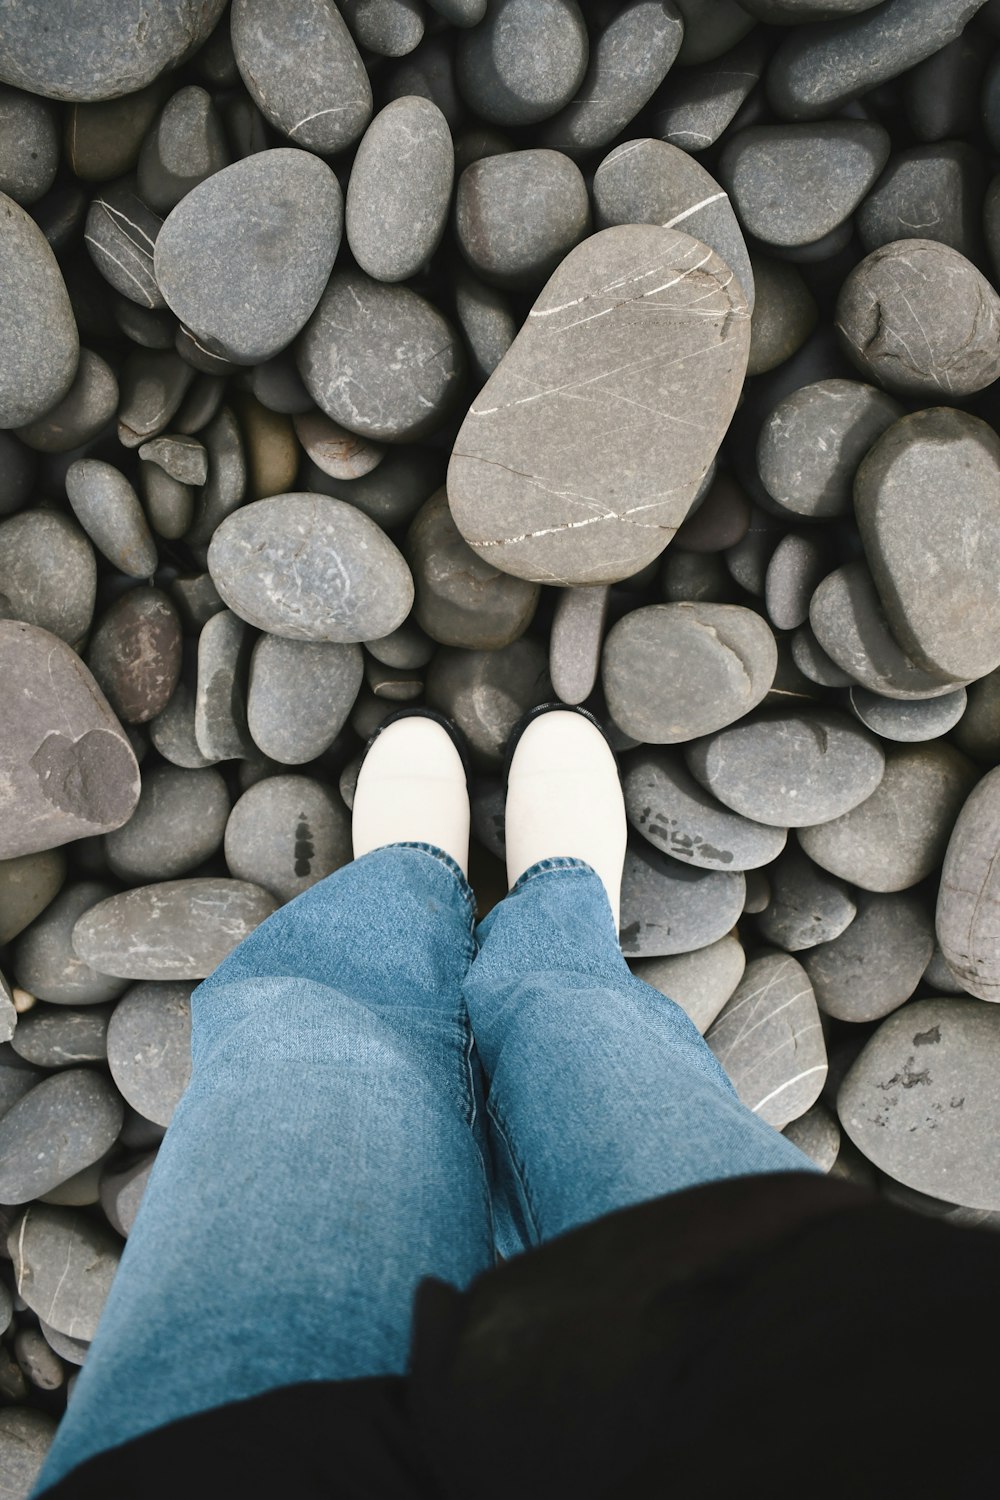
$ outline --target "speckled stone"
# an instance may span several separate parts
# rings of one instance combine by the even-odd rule
[[[455,167],[452,137],[443,113],[431,101],[413,95],[392,101],[373,119],[360,143],[352,165],[346,200],[346,233],[351,252],[361,269],[376,280],[395,283],[414,275],[436,249],[446,225]]]
[[[504,126],[534,124],[554,115],[576,95],[586,73],[589,51],[588,30],[575,0],[492,0],[482,21],[459,38],[456,56],[456,81],[466,103],[482,119]]]
[[[882,738],[902,742],[923,742],[937,738],[951,731],[961,720],[967,705],[967,693],[963,687],[937,698],[907,702],[888,698],[861,687],[853,687],[848,695],[851,709],[859,720]]]
[[[73,520],[57,512],[39,508],[27,510],[0,523],[0,613],[47,630],[76,647],[88,631],[93,615],[96,587],[96,563],[90,541]]]
[[[149,578],[158,566],[156,546],[135,491],[119,469],[103,460],[79,459],[71,464],[66,476],[66,492],[75,515],[97,549],[122,572],[136,578]]]
[[[943,862],[936,914],[937,937],[945,961],[965,990],[985,1001],[1000,998],[1000,945],[995,916],[1000,890],[1000,874],[997,870],[997,829],[1000,822],[1000,767],[989,770],[970,793],[954,823]]]
[[[710,61],[671,72],[661,92],[653,102],[652,130],[660,139],[687,152],[703,152],[716,142],[729,125],[760,78],[769,51],[759,33],[751,34]],[[685,40],[689,34],[685,21]]]
[[[739,983],[746,966],[744,950],[735,934],[730,933],[706,947],[691,953],[633,961],[631,968],[634,975],[678,1004],[692,1020],[702,1035],[714,1020]]]
[[[0,1118],[45,1076],[42,1071],[25,1062],[13,1050],[8,1042],[0,1043]]]
[[[766,908],[758,917],[757,929],[767,942],[790,952],[797,952],[830,942],[847,929],[855,917],[857,906],[844,883],[819,868],[796,847],[791,846],[768,871],[771,884],[771,898]]]
[[[269,776],[248,789],[235,805],[226,829],[225,852],[229,869],[235,877],[252,881],[267,890],[279,902],[288,902],[353,858],[350,817],[341,799],[313,778],[296,775]]]
[[[95,1069],[75,1067],[48,1076],[7,1111],[0,1122],[0,1202],[18,1205],[40,1196],[99,1159],[113,1145],[122,1123],[122,1103],[113,1086]]]
[[[89,1215],[72,1208],[32,1203],[13,1225],[6,1239],[21,1297],[46,1326],[81,1342],[92,1340],[120,1258],[121,1245],[114,1233]]]
[[[609,601],[609,591],[605,586],[595,585],[560,590],[557,598],[549,638],[549,672],[557,696],[562,702],[573,705],[582,703],[592,692],[598,676]]]
[[[168,595],[158,588],[141,587],[129,590],[107,609],[92,633],[87,652],[87,664],[118,716],[127,724],[145,723],[162,712],[173,694],[181,669],[182,634],[180,617]]]
[[[767,952],[748,961],[742,981],[704,1036],[708,1045],[729,1076],[742,1102],[754,1113],[779,1130],[811,1108],[820,1095],[827,1071],[826,1049],[815,997],[808,977],[801,964],[785,953]]]
[[[455,315],[469,349],[473,371],[483,383],[490,377],[511,345],[518,330],[518,323],[513,313],[508,295],[499,288],[487,285],[463,265],[456,269],[454,286],[455,298]]]
[[[934,949],[933,919],[922,899],[912,892],[875,894],[863,891],[858,894],[857,916],[842,935],[810,949],[802,960],[811,979],[820,1009],[838,1020],[859,1023],[879,1019],[906,1001],[915,991]]]
[[[755,252],[753,259],[755,302],[751,330],[751,342],[747,373],[754,376],[768,372],[782,364],[800,349],[816,327],[819,314],[816,302],[798,269],[787,260],[780,260]]]
[[[55,178],[59,160],[59,136],[56,111],[50,103],[36,95],[0,86],[0,190],[23,206],[34,204],[49,190]]]
[[[178,685],[167,707],[148,725],[152,745],[167,762],[188,769],[199,769],[214,763],[215,757],[205,756],[199,748],[195,730],[196,708],[195,695],[183,680]]]
[[[385,637],[370,640],[365,643],[365,651],[374,659],[396,669],[417,669],[423,667],[431,660],[437,645],[427,637],[413,621],[411,615],[402,625]]]
[[[986,183],[984,168],[978,149],[961,140],[920,146],[894,153],[882,175],[857,211],[857,228],[866,253],[891,242],[911,238],[929,239],[946,244],[974,261],[981,259],[983,240],[983,199]]]
[[[786,830],[752,822],[722,806],[694,780],[685,767],[680,753],[663,750],[636,750],[624,761],[623,788],[628,822],[651,844],[678,860],[701,868],[723,870],[744,870],[771,863],[781,852],[786,842]]]
[[[687,954],[714,944],[732,929],[742,912],[745,896],[745,880],[742,873],[705,870],[676,861],[647,844],[637,845],[626,852],[621,890],[620,944],[626,957],[656,957]]]
[[[277,908],[274,899],[258,886],[240,880],[192,878],[143,886],[103,900],[78,920],[73,933],[73,945],[79,956],[102,972],[124,978],[171,980],[205,978],[239,942]]]
[[[113,894],[113,887],[102,881],[86,880],[72,883],[60,892],[18,939],[12,953],[12,972],[19,986],[42,1001],[75,1007],[97,1005],[116,999],[124,990],[124,982],[100,973],[86,965],[74,952],[71,943],[71,932],[78,918],[99,901]]]
[[[502,763],[504,750],[513,726],[529,708],[552,699],[552,686],[548,674],[546,649],[535,640],[525,636],[498,650],[479,650],[439,647],[426,670],[426,704],[448,715],[466,736],[473,759],[482,769],[497,770]]]
[[[589,233],[591,223],[590,202],[582,172],[567,155],[553,150],[527,149],[483,158],[464,169],[457,184],[454,221],[459,248],[473,270],[489,282],[505,288],[537,289],[571,250]]]
[[[20,1020],[11,1043],[15,1051],[28,1062],[49,1069],[104,1061],[107,1054],[106,1042],[108,1025],[113,1006],[109,1004],[92,1005],[82,1008],[36,1005]]]
[[[118,384],[111,367],[98,355],[82,347],[76,375],[67,395],[42,417],[18,430],[18,436],[27,446],[41,452],[64,453],[82,446],[98,435],[114,417],[118,402]]]
[[[677,59],[678,66],[684,69],[720,57],[744,38],[754,25],[754,20],[748,9],[734,0],[674,0],[674,7],[681,15],[684,27],[684,35]]]
[[[0,358],[0,428],[20,427],[40,418],[68,393],[76,373],[80,348],[76,320],[59,264],[36,222],[14,200],[0,192],[0,325],[5,330]],[[5,23],[0,16],[0,38]]]
[[[146,982],[131,986],[115,1006],[107,1034],[107,1058],[112,1077],[121,1095],[146,1118],[166,1127],[191,1075],[191,983],[164,983]]]
[[[776,630],[794,630],[808,619],[811,598],[817,586],[828,571],[831,559],[829,543],[817,535],[789,532],[779,543],[769,561],[765,578],[765,598],[767,613]]]
[[[142,790],[136,811],[123,827],[105,836],[105,851],[111,871],[123,881],[137,883],[153,880],[172,880],[196,868],[221,847],[231,801],[222,775],[214,769],[185,769],[166,764],[144,772]]]
[[[296,436],[312,462],[328,476],[344,481],[360,478],[374,470],[384,459],[387,451],[384,445],[367,440],[347,430],[322,413],[314,410],[292,417]]]
[[[55,899],[66,877],[66,858],[60,850],[47,850],[0,860],[0,944],[6,944],[32,923]]]
[[[823,519],[852,514],[853,479],[863,458],[878,438],[903,414],[903,407],[892,397],[874,387],[858,381],[831,379],[801,387],[779,401],[762,425],[757,446],[757,465],[760,478],[773,500],[785,510],[810,519]]]
[[[227,609],[209,618],[198,639],[197,678],[194,708],[194,730],[197,747],[206,762],[238,758],[251,753],[253,748],[247,724],[246,705],[247,682],[253,637],[245,622]]]
[[[11,1495],[17,1497],[28,1496],[37,1478],[56,1431],[56,1419],[48,1413],[26,1405],[15,1405],[0,1410],[0,1464]]]
[[[209,93],[198,85],[188,85],[177,90],[167,101],[160,115],[144,139],[137,163],[137,184],[140,197],[155,211],[166,214],[202,182],[218,173],[230,163],[230,152],[222,124]]]
[[[176,482],[191,486],[202,486],[208,478],[208,456],[204,444],[195,438],[182,434],[166,434],[142,445],[139,450],[140,459],[157,466]]]
[[[363,675],[362,649],[355,643],[293,641],[264,633],[256,643],[251,660],[247,712],[248,728],[257,747],[274,761],[289,765],[305,764],[323,753],[333,742],[345,724],[356,699]]]
[[[829,1172],[837,1159],[841,1146],[841,1133],[836,1116],[818,1099],[805,1114],[790,1122],[784,1127],[782,1134],[801,1150],[825,1172]]]

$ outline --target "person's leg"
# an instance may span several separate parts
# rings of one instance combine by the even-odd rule
[[[192,1079],[169,1126],[79,1382],[38,1481],[36,1495],[86,1457],[182,1416],[290,1383],[404,1372],[407,1357],[412,1294],[421,1277],[434,1274],[461,1287],[494,1260],[482,1098],[461,986],[473,953],[474,898],[458,863],[440,848],[414,841],[374,850],[342,868],[269,918],[193,993]]]

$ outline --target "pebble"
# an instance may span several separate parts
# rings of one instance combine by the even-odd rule
[[[590,200],[582,173],[568,155],[548,149],[527,149],[483,158],[464,169],[457,184],[454,221],[459,248],[472,269],[486,281],[505,288],[537,290],[573,247],[586,237],[591,227]]]
[[[741,606],[686,603],[644,606],[627,614],[610,629],[603,646],[601,681],[611,717],[625,733],[644,743],[669,744],[691,740],[734,722],[760,703],[771,687],[778,662],[774,636],[758,614]]]
[[[326,285],[340,244],[343,221],[343,195],[332,169],[308,151],[284,148],[259,152],[212,175],[186,195],[167,218],[155,243],[155,276],[168,305],[207,350],[237,363],[250,365],[271,358],[290,343],[308,321]]]
[[[1000,1011],[976,1001],[949,997],[915,1000],[884,1020],[865,1046],[841,1085],[836,1104],[841,1123],[848,1136],[880,1170],[915,1190],[972,1208],[1000,1209],[1000,1176],[997,1165],[1000,1142],[1000,1102],[995,1085],[1000,1059]]]
[[[722,56],[745,37],[755,23],[749,6],[745,7],[734,0],[674,0],[674,6],[683,19],[684,34],[677,60],[679,67],[687,68]]]
[[[392,57],[406,55],[418,45],[424,33],[423,7],[418,0],[341,0],[339,7],[346,20],[358,45],[382,56]]]
[[[198,639],[197,680],[194,708],[194,734],[198,750],[206,762],[239,758],[252,752],[252,743],[247,725],[246,692],[253,638],[245,622],[227,609],[212,616],[203,627]]]
[[[298,775],[270,776],[250,787],[235,805],[226,828],[225,851],[228,866],[235,878],[256,882],[281,903],[289,901],[352,859],[351,822],[344,804],[314,778]]]
[[[636,750],[626,758],[623,783],[626,812],[630,825],[653,845],[674,858],[701,868],[721,870],[744,870],[768,864],[780,854],[786,843],[786,830],[751,822],[723,807],[695,781],[685,767],[680,753],[661,750]]]
[[[411,277],[425,264],[438,246],[446,226],[455,169],[454,150],[448,123],[439,108],[428,99],[412,96],[394,100],[374,117],[359,145],[352,164],[346,200],[346,233],[350,250],[361,270],[378,281],[397,282]]]
[[[121,1168],[103,1173],[100,1188],[100,1204],[111,1226],[126,1239],[132,1229],[157,1154],[155,1150],[146,1153]]]
[[[161,216],[153,211],[136,190],[135,178],[130,177],[104,188],[91,202],[86,219],[84,238],[91,260],[106,281],[123,296],[142,308],[157,309],[167,306],[154,272],[154,247],[163,222]]]
[[[928,239],[948,245],[973,261],[981,259],[983,239],[983,200],[986,183],[983,166],[977,151],[965,143],[958,141],[920,146],[894,153],[881,177],[860,206],[857,215],[858,233],[866,253],[891,242],[914,238]]]
[[[181,434],[166,434],[142,445],[139,449],[139,458],[157,466],[176,482],[190,486],[203,486],[208,478],[208,454],[203,443],[192,437]]]
[[[246,721],[257,749],[281,764],[298,765],[315,759],[329,748],[346,723],[358,693],[363,673],[362,649],[355,643],[290,640],[264,633],[256,642],[251,659]]]
[[[687,954],[709,946],[730,932],[743,910],[746,886],[742,872],[707,870],[682,863],[645,844],[626,850],[621,891],[620,942],[624,956],[642,958]]]
[[[346,501],[387,530],[407,522],[443,480],[444,466],[441,455],[433,450],[413,445],[402,445],[388,450],[385,457],[372,472],[348,481],[329,477],[316,467],[307,468],[302,478],[310,490]]]
[[[135,578],[148,578],[155,572],[157,565],[157,549],[136,493],[120,469],[102,460],[78,459],[71,464],[66,476],[66,492],[75,516],[97,549],[121,572]]]
[[[244,441],[247,472],[247,499],[256,500],[288,492],[295,482],[301,459],[301,452],[291,420],[287,415],[272,412],[260,404],[252,395],[244,394],[238,399],[237,412]]]
[[[36,421],[18,429],[18,437],[31,448],[41,452],[64,453],[82,446],[98,435],[113,418],[118,402],[118,384],[111,367],[100,356],[82,347],[74,382],[63,399]]]
[[[0,677],[6,702],[18,701],[18,714],[6,716],[0,731],[0,765],[4,770],[0,810],[0,859],[33,853],[120,826],[132,813],[139,796],[139,769],[130,744],[86,667],[62,640],[30,624],[0,620]]]
[[[300,374],[311,396],[329,417],[357,434],[381,442],[410,442],[433,431],[448,416],[462,389],[466,360],[457,331],[428,300],[411,288],[377,282],[357,270],[334,270],[315,312],[298,340],[297,357]]]
[[[185,682],[180,681],[167,707],[149,725],[150,738],[153,746],[167,762],[188,769],[201,769],[214,763],[214,758],[205,756],[199,748],[196,733],[196,705],[195,696]]]
[[[426,665],[432,657],[437,645],[427,637],[413,621],[411,616],[402,625],[385,637],[367,641],[364,650],[376,660],[396,669],[417,669]]]
[[[167,1127],[191,1076],[191,983],[146,983],[132,985],[115,1006],[107,1033],[107,1059],[112,1078],[123,1098],[146,1118]]]
[[[730,124],[760,79],[769,50],[759,33],[752,33],[715,58],[700,65],[688,66],[668,77],[663,89],[663,97],[653,99],[652,127],[657,137],[687,152],[704,152],[715,143]],[[684,63],[684,42],[678,59]],[[685,20],[685,42],[690,34]]]
[[[129,354],[119,376],[121,398],[118,413],[118,437],[124,448],[136,448],[167,429],[176,414],[181,423],[180,407],[195,376],[194,368],[170,349],[142,349]]]
[[[839,937],[808,950],[802,961],[810,977],[821,1011],[843,1022],[861,1023],[879,1019],[904,1003],[915,991],[934,949],[933,920],[920,897],[910,892],[881,894],[859,891],[856,917]]]
[[[854,478],[860,463],[877,439],[905,413],[903,407],[892,397],[874,387],[858,381],[833,379],[802,386],[777,403],[761,428],[756,452],[759,476],[771,498],[784,510],[809,519],[827,519],[852,514]]]
[[[836,939],[848,928],[855,918],[857,906],[848,889],[842,882],[821,869],[798,848],[791,845],[770,870],[771,897],[767,907],[758,916],[757,929],[767,943],[790,952],[799,952]]]
[[[5,1486],[13,1500],[26,1500],[37,1479],[57,1428],[57,1419],[46,1412],[24,1405],[15,1405],[0,1409],[0,1471],[4,1473]]]
[[[968,687],[966,711],[956,727],[953,738],[957,746],[972,758],[992,765],[1000,760],[1000,670],[986,675]]]
[[[387,698],[397,702],[415,701],[423,696],[423,676],[419,672],[394,669],[368,659],[364,666],[365,681],[375,696]]]
[[[829,1173],[837,1159],[841,1146],[841,1134],[837,1117],[818,1099],[805,1114],[790,1122],[784,1127],[782,1134],[790,1140],[825,1172]]]
[[[755,252],[753,259],[755,298],[747,375],[754,376],[768,372],[785,362],[803,346],[816,327],[819,314],[817,303],[797,268],[786,260],[780,260]]]
[[[34,1006],[19,1022],[11,1043],[18,1055],[39,1067],[53,1069],[73,1065],[104,1062],[107,1054],[106,1041],[109,1021],[113,1007],[109,1004],[93,1005],[80,1009],[42,1004]]]
[[[47,1076],[5,1113],[0,1123],[0,1203],[23,1204],[56,1187],[103,1156],[114,1143],[122,1123],[122,1103],[116,1091],[101,1073],[92,1068],[74,1067]]]
[[[514,316],[508,295],[499,288],[487,285],[463,265],[456,269],[454,289],[456,318],[467,343],[473,372],[483,384],[492,374],[511,345],[518,330],[518,323]]]
[[[232,43],[237,65],[248,92],[267,120],[297,146],[322,155],[334,154],[352,145],[362,134],[371,118],[373,100],[369,78],[350,31],[336,6],[312,6],[305,12],[297,0],[235,0],[231,14]]]
[[[455,76],[462,97],[481,119],[503,126],[523,126],[549,119],[576,96],[586,74],[590,45],[585,21],[575,0],[493,0],[481,22],[461,35],[456,49]]]
[[[684,521],[678,531],[671,548],[665,556],[665,563],[669,562],[671,553],[679,548],[694,553],[714,553],[723,551],[741,541],[749,529],[751,522],[751,504],[745,492],[729,470],[718,470],[713,476],[703,499]]]
[[[973,264],[952,247],[927,239],[903,239],[875,249],[855,266],[842,285],[836,307],[836,324],[844,349],[864,375],[879,382],[892,393],[905,398],[938,402],[966,398],[1000,378],[1000,296]]]
[[[106,1159],[112,1153],[108,1152],[101,1159],[75,1174],[55,1188],[39,1197],[41,1202],[82,1208],[99,1202],[99,1181]]]
[[[66,877],[66,860],[62,851],[46,850],[0,860],[0,944],[7,944],[37,918],[56,897]]]
[[[530,707],[552,700],[553,692],[547,669],[547,651],[535,639],[524,636],[497,650],[472,650],[439,646],[426,671],[425,690],[427,705],[447,715],[466,736],[473,762],[484,770],[500,768],[508,738],[516,723]]]
[[[326,474],[338,480],[354,480],[371,472],[384,460],[387,451],[384,445],[369,441],[345,429],[320,412],[313,410],[294,416],[293,423],[296,436],[310,459]]]
[[[708,946],[692,952],[665,957],[634,960],[631,966],[634,975],[678,1004],[695,1024],[702,1035],[715,1019],[741,980],[746,966],[745,953],[735,933],[729,933]]]
[[[39,1389],[48,1391],[58,1389],[65,1381],[65,1372],[62,1362],[48,1344],[40,1330],[32,1328],[21,1328],[15,1336],[14,1345],[15,1356],[25,1375],[32,1385]]]
[[[18,985],[41,1001],[74,1007],[97,1005],[116,999],[124,989],[123,982],[93,970],[75,954],[71,944],[71,932],[78,918],[99,901],[113,894],[113,887],[104,881],[84,880],[70,883],[50,902],[19,937],[12,953],[11,966]],[[49,859],[51,855],[34,857]]]
[[[549,649],[549,673],[556,695],[562,702],[573,705],[583,703],[593,690],[600,670],[601,653],[609,602],[609,590],[604,586],[596,585],[564,589],[558,594],[552,621]]]
[[[87,664],[115,712],[127,724],[144,724],[162,712],[173,694],[181,669],[182,634],[180,616],[168,595],[154,587],[131,588],[106,610],[92,633],[87,652]]]
[[[185,538],[189,545],[207,546],[220,522],[241,505],[245,497],[247,482],[247,467],[243,439],[233,410],[226,405],[202,428],[202,435],[209,457],[209,477],[202,491],[200,504],[196,509],[196,517]]]
[[[775,629],[783,631],[795,629],[808,620],[811,598],[816,588],[829,569],[830,556],[828,540],[813,534],[790,532],[779,542],[769,561],[765,577],[765,599],[768,615]]]
[[[81,348],[77,325],[60,267],[49,245],[32,218],[14,200],[0,192],[0,323],[5,331],[0,358],[0,428],[20,427],[38,420],[68,393],[76,373]],[[0,56],[5,22],[0,16]]]
[[[51,187],[58,169],[59,149],[57,118],[54,106],[47,100],[30,93],[0,86],[0,190],[24,207],[36,203]]]
[[[122,177],[135,166],[144,136],[152,124],[166,96],[167,84],[161,76],[145,87],[116,98],[72,104],[65,113],[64,149],[67,163],[74,175],[83,182],[104,182]]]
[[[1000,946],[992,916],[997,903],[1000,877],[996,871],[997,826],[1000,815],[1000,767],[989,770],[973,788],[954,822],[944,857],[936,910],[936,931],[943,958],[965,990],[985,1001],[1000,997]]]
[[[743,538],[725,551],[725,565],[732,579],[748,592],[762,599],[765,591],[767,567],[775,549],[784,532],[784,527],[776,517],[755,504],[751,509],[750,524]]]
[[[166,214],[203,181],[221,171],[230,162],[230,153],[221,122],[209,93],[195,84],[180,89],[169,98],[156,122],[144,138],[137,162],[137,186],[140,197],[156,212]]]
[[[738,986],[704,1036],[709,1047],[728,1074],[743,1104],[778,1131],[807,1111],[819,1098],[827,1072],[826,1047],[813,989],[802,965],[788,954],[767,951],[750,960]]]
[[[419,47],[385,71],[380,82],[380,101],[410,96],[424,97],[435,103],[444,115],[452,132],[456,132],[466,120],[465,108],[457,92],[454,61],[454,47],[447,35],[426,36]]]
[[[0,1119],[7,1113],[12,1106],[35,1086],[45,1076],[42,1071],[29,1064],[17,1055],[7,1040],[0,1044]],[[0,1325],[4,1321],[0,1315]],[[0,1289],[0,1301],[3,1294]]]
[[[885,758],[875,738],[848,718],[832,710],[803,710],[796,712],[765,712],[702,739],[687,748],[686,761],[695,778],[724,804],[745,817],[780,827],[801,827],[833,820],[868,799],[883,777]]]
[[[236,879],[194,878],[157,883],[129,890],[100,902],[78,920],[73,932],[73,943],[78,955],[100,971],[122,978],[167,980],[200,979],[208,976],[238,943],[277,908],[274,899],[259,886]]]
[[[96,563],[90,541],[73,520],[52,509],[26,510],[0,523],[0,614],[44,629],[76,647],[85,636],[92,621],[96,591]]]
[[[73,1208],[32,1203],[7,1234],[7,1248],[13,1262],[19,1294],[45,1324],[72,1339],[92,1341],[120,1258],[121,1248],[117,1236],[90,1216]],[[70,1076],[63,1073],[56,1082]]]
[[[904,701],[887,698],[861,687],[853,687],[848,695],[851,709],[859,720],[882,738],[902,742],[923,742],[940,737],[953,729],[962,718],[967,706],[967,692],[963,687],[934,699]]]
[[[124,882],[172,880],[198,867],[221,847],[231,803],[224,779],[217,769],[187,769],[165,764],[144,772],[139,803],[131,818],[123,827],[105,836],[104,845],[110,871]]]

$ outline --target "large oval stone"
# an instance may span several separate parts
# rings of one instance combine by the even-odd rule
[[[623,786],[628,822],[652,844],[674,858],[705,869],[746,870],[767,864],[781,853],[787,838],[786,830],[753,822],[726,808],[700,786],[688,772],[678,751],[638,750],[627,758]]]
[[[735,933],[729,933],[707,947],[692,952],[665,957],[641,959],[631,962],[633,975],[678,1004],[692,1020],[702,1035],[716,1017],[742,978],[746,963],[744,949]]]
[[[167,1126],[191,1076],[191,983],[145,983],[132,985],[114,1008],[107,1034],[107,1061],[114,1081],[126,1101],[146,1119]]]
[[[400,552],[375,522],[345,501],[305,492],[277,495],[243,506],[219,525],[208,549],[208,568],[223,600],[238,617],[272,634],[295,640],[356,642],[383,637],[403,623],[414,601],[413,578]]]
[[[258,639],[251,658],[247,710],[248,727],[255,744],[265,755],[282,764],[302,764],[314,759],[330,746],[343,727],[355,703],[365,670],[360,646],[353,643],[291,641],[267,633]]]
[[[103,1156],[115,1142],[123,1121],[123,1103],[113,1087],[98,1070],[83,1067],[68,1069],[45,1078],[7,1111],[0,1123],[0,1202],[11,1204],[25,1203],[50,1191]]]
[[[4,329],[0,352],[0,428],[19,427],[37,420],[66,395],[75,378],[80,350],[77,326],[62,273],[50,246],[32,217],[13,200],[0,192],[0,328]],[[9,11],[0,12],[0,38],[3,30]]]
[[[732,271],[711,249],[679,230],[649,225],[621,225],[597,233],[572,250],[548,281],[514,342],[471,408],[459,432],[448,469],[448,497],[456,523],[469,544],[496,567],[535,582],[564,585],[614,582],[637,572],[661,553],[684,518],[732,418],[748,361],[750,324],[747,301]]]
[[[945,961],[966,990],[984,1000],[1000,1001],[1000,861],[996,860],[1000,836],[1000,766],[989,771],[971,792],[957,817],[944,858],[936,912],[937,936]]]
[[[743,909],[746,893],[744,873],[702,869],[681,863],[646,844],[626,851],[621,888],[620,946],[626,957],[646,958],[689,953],[715,943],[733,928]]]
[[[428,98],[410,96],[393,100],[374,118],[359,146],[351,168],[346,204],[346,230],[350,249],[361,269],[379,281],[396,282],[414,275],[436,249],[446,224],[455,167],[454,149],[448,124],[440,109]]]
[[[7,1250],[13,1262],[19,1294],[45,1324],[76,1340],[92,1340],[119,1261],[122,1246],[112,1231],[79,1210],[33,1203],[12,1227],[7,1237]]]

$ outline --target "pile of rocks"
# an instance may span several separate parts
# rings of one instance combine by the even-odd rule
[[[1000,1223],[1000,944],[994,919],[1000,827],[1000,296],[1000,0],[316,0],[209,0],[60,7],[29,0],[0,9],[0,592],[0,1256],[0,1462],[10,1494],[27,1491],[90,1339],[163,1134],[190,1072],[190,991],[257,922],[350,859],[350,807],[364,741],[400,703],[425,702],[461,725],[474,755],[474,869],[483,883],[503,877],[502,751],[511,726],[530,705],[555,697],[595,711],[619,750],[631,832],[622,893],[621,947],[638,975],[688,1009],[748,1104],[824,1166],[955,1223]]]

